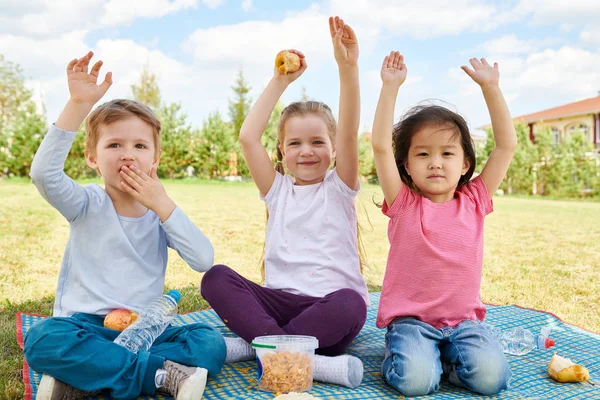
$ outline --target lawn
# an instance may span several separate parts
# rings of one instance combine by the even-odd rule
[[[597,289],[600,276],[600,203],[497,197],[495,201],[496,211],[487,217],[485,235],[484,273],[482,281],[482,297],[485,302],[497,304],[515,304],[549,311],[569,322],[600,333],[600,294]],[[15,311],[50,314],[62,256],[68,236],[68,223],[40,197],[34,186],[24,180],[0,180],[0,288],[0,398],[9,400],[23,398],[23,387],[20,374],[22,355],[15,338]],[[250,279],[260,281],[259,261],[263,246],[265,210],[253,183],[190,181],[165,181],[169,194],[211,240],[215,248],[215,262],[229,265]],[[373,291],[381,284],[385,267],[388,245],[386,233],[387,219],[373,203],[383,199],[377,186],[364,185],[357,203],[369,265],[365,275]],[[181,311],[186,312],[208,307],[196,291],[202,276],[183,263],[173,252],[170,258],[166,281],[168,288],[177,288],[183,291]]]

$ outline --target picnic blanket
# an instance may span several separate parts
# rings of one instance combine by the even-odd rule
[[[492,397],[496,399],[600,399],[600,335],[566,323],[550,313],[513,306],[489,306],[486,322],[504,330],[517,326],[526,327],[537,333],[544,326],[551,326],[551,337],[556,340],[556,347],[547,351],[536,350],[524,356],[507,356],[513,373],[510,389]],[[385,331],[374,327],[380,293],[373,293],[366,324],[347,352],[362,359],[364,366],[364,377],[361,385],[355,390],[316,382],[310,394],[321,399],[367,399],[400,398],[400,394],[384,383],[379,372],[384,354],[384,339]],[[256,361],[248,361],[225,365],[217,379],[209,379],[203,399],[273,399],[273,394],[256,389]],[[596,386],[584,383],[558,384],[547,376],[547,366],[554,350],[560,355],[587,367]],[[236,336],[223,325],[212,309],[178,316],[172,324],[179,325],[202,322],[215,327],[225,336]],[[443,380],[440,389],[434,394],[423,398],[439,399],[482,398],[466,390],[455,387]],[[23,377],[25,385],[25,400],[34,400],[41,375],[30,369],[25,361],[23,367]],[[23,338],[28,329],[44,316],[17,313],[16,325],[18,343],[23,348]],[[156,397],[140,397],[140,399],[170,399],[158,394]]]

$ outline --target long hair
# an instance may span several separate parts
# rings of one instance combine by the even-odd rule
[[[285,174],[285,169],[283,165],[283,155],[280,148],[284,142],[285,136],[285,126],[287,121],[291,118],[297,116],[303,116],[312,114],[321,117],[327,126],[329,137],[335,146],[335,138],[337,129],[337,125],[331,109],[324,103],[316,101],[300,101],[298,102],[293,102],[283,109],[278,124],[277,135],[276,156],[277,160],[275,166],[276,171],[283,175]],[[366,257],[357,217],[357,243],[361,275],[366,265]],[[261,265],[261,274],[263,283],[265,279],[265,251],[266,241],[263,245],[263,250],[260,263]],[[268,224],[269,213],[266,207],[266,221]]]
[[[476,166],[476,161],[475,148],[466,122],[464,118],[458,114],[442,106],[429,104],[425,105],[418,105],[410,109],[404,116],[401,121],[394,126],[392,136],[392,144],[395,160],[402,182],[415,191],[419,191],[405,167],[411,142],[413,135],[426,125],[446,125],[456,127],[457,130],[456,135],[460,135],[461,145],[464,151],[465,159],[469,161],[470,165],[468,170],[459,180],[457,188],[461,187],[470,181]]]

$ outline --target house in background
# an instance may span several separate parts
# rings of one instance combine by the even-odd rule
[[[550,129],[553,135],[555,144],[561,142],[569,135],[578,131],[584,133],[597,152],[600,150],[600,91],[599,96],[567,104],[530,114],[519,116],[514,118],[515,121],[523,121],[529,125],[530,139],[533,141],[537,132],[544,129]]]

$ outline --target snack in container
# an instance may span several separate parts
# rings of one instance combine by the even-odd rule
[[[288,335],[259,336],[252,341],[252,347],[256,350],[258,366],[258,385],[259,389],[276,393],[302,392],[311,390],[313,379],[313,360],[315,350],[318,346],[318,340],[311,336]]]

